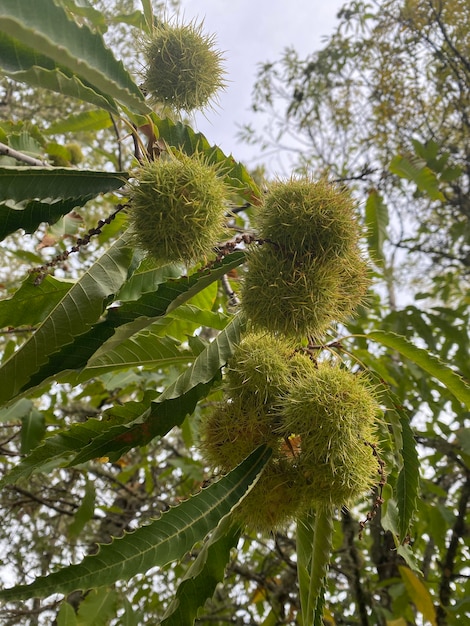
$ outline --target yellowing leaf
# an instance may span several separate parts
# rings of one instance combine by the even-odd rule
[[[386,626],[407,626],[407,623],[405,619],[401,618],[400,618],[396,620],[387,620],[386,622]]]
[[[251,602],[255,604],[262,602],[267,600],[267,590],[263,587],[258,586],[251,599]]]
[[[436,612],[432,597],[424,584],[413,571],[406,567],[400,566],[399,568],[400,574],[408,594],[415,607],[432,626],[436,626]]]
[[[336,626],[336,622],[333,615],[331,613],[327,608],[324,608],[323,613],[323,620],[325,624],[325,626]]]

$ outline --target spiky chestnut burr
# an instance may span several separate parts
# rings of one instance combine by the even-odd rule
[[[298,489],[308,503],[340,506],[350,504],[365,493],[377,481],[378,465],[374,450],[377,443],[376,426],[380,408],[371,386],[363,376],[355,375],[341,367],[323,363],[312,367],[310,372],[296,378],[293,382],[289,394],[282,399],[279,410],[283,420],[277,432],[285,437],[295,434],[298,438],[300,451],[296,463],[299,474]]]
[[[188,24],[159,23],[154,29],[144,48],[146,63],[143,86],[154,101],[178,111],[183,110],[188,112],[206,107],[219,88],[224,87],[222,60],[222,55],[215,47],[215,38],[203,33],[203,23],[192,22]]]
[[[284,450],[280,436],[275,431],[276,419],[270,411],[269,405],[253,407],[247,404],[247,394],[245,391],[245,400],[233,399],[219,405],[213,413],[205,417],[200,426],[201,450],[208,464],[226,473],[232,469],[260,445],[267,444],[273,449],[273,454],[254,488],[237,508],[235,514],[244,524],[257,531],[270,531],[286,524],[294,518],[303,504],[303,500],[295,489],[298,472],[292,462],[292,456]],[[254,403],[259,398],[255,396]]]
[[[216,168],[206,163],[203,158],[197,155],[190,157],[184,154],[170,155],[142,165],[130,192],[130,222],[134,232],[136,243],[156,259],[163,262],[181,261],[189,263],[205,259],[209,255],[222,232],[225,218],[227,188]]]
[[[260,387],[255,383],[263,373],[263,366],[254,373],[254,381],[247,381],[241,389],[238,383],[252,370],[252,364],[243,374],[245,360],[235,372],[235,386],[228,382],[225,390],[231,395],[201,422],[201,449],[209,464],[225,472],[231,470],[258,446],[264,444],[272,448],[273,454],[258,482],[236,510],[235,515],[250,528],[260,531],[269,531],[281,527],[313,506],[340,506],[349,504],[362,495],[377,481],[379,467],[376,456],[377,438],[375,428],[379,407],[376,397],[366,379],[327,363],[317,365],[306,354],[290,352],[290,356],[284,355],[290,374],[286,382],[284,368],[279,368],[280,374],[273,377],[277,382],[267,393],[263,380]],[[245,357],[256,336],[252,335],[245,351]],[[260,404],[262,397],[270,399]]]
[[[345,322],[363,300],[368,286],[367,266],[357,249],[353,248],[343,257],[333,256],[327,259],[320,259],[314,254],[286,254],[281,248],[266,242],[262,247],[252,248],[247,255],[247,270],[241,292],[243,309],[253,328],[259,331],[264,330],[299,339],[309,337],[316,341],[321,340],[332,322]]]
[[[275,242],[286,254],[307,255],[320,259],[331,260],[337,257],[346,257],[357,246],[359,237],[359,228],[352,199],[346,190],[342,190],[324,180],[314,181],[307,177],[274,183],[266,195],[264,205],[260,211],[258,221],[260,235],[264,238]]]
[[[201,451],[210,465],[223,471],[230,471],[259,445],[266,444],[272,448],[273,454],[258,482],[236,510],[238,518],[255,530],[268,531],[286,524],[296,516],[301,501],[296,493],[295,486],[297,471],[292,462],[292,454],[276,431],[279,416],[275,409],[281,397],[288,392],[291,377],[289,362],[295,353],[290,343],[265,333],[261,334],[249,333],[235,349],[226,369],[225,391],[227,399],[201,421]]]
[[[202,424],[202,448],[211,463],[224,469],[232,468],[242,460],[259,445],[268,444],[273,447],[278,447],[279,436],[274,432],[276,424],[273,409],[279,401],[280,397],[288,391],[291,377],[289,360],[294,354],[292,347],[286,342],[271,335],[248,333],[235,348],[225,370],[225,380],[224,389],[227,401],[219,403],[216,408]]]
[[[228,398],[225,402],[221,402],[201,423],[200,433],[201,437],[201,449],[208,462],[214,467],[227,471],[232,469],[251,453],[259,445],[268,444],[275,449],[279,436],[274,432],[273,423],[273,418],[267,406],[250,406],[236,398],[232,399]]]
[[[225,390],[230,397],[238,399],[250,406],[266,406],[272,404],[281,395],[287,391],[290,383],[290,375],[289,360],[294,353],[293,347],[285,340],[267,333],[248,333],[237,347],[227,365]]]
[[[285,529],[288,524],[296,519],[305,509],[304,503],[297,490],[298,472],[291,459],[281,457],[266,466],[255,487],[251,490],[237,508],[234,513],[240,521],[256,532],[272,532],[279,529]]]

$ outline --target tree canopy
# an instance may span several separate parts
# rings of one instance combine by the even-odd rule
[[[290,172],[276,180],[262,180],[193,129],[185,114],[206,104],[223,82],[223,61],[214,38],[197,21],[169,20],[149,0],[94,3],[74,0],[0,0],[0,61],[3,95],[0,125],[0,229],[2,244],[0,323],[1,600],[0,615],[4,624],[111,625],[145,624],[452,625],[462,624],[469,612],[470,389],[468,279],[470,12],[465,0],[383,0],[348,3],[339,13],[338,28],[321,49],[303,60],[292,50],[260,67],[253,108],[271,117],[262,133],[245,128],[245,137],[267,148],[288,149]]]

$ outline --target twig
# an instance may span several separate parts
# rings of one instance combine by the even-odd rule
[[[228,279],[225,273],[221,278],[222,286],[225,292],[229,299],[229,306],[237,306],[241,303],[239,299],[233,290]]]
[[[117,140],[118,152],[118,167],[121,172],[123,168],[122,152],[122,148],[120,135],[118,127],[114,117],[110,112],[110,117]]]
[[[350,565],[349,571],[344,572],[351,580],[354,591],[358,614],[361,626],[369,626],[368,611],[370,601],[364,589],[361,576],[361,556],[357,547],[354,542],[355,530],[353,517],[347,509],[343,508],[342,510],[344,543],[345,543],[347,554],[347,560]]]
[[[468,254],[462,258],[446,252],[440,250],[434,249],[427,249],[418,244],[416,245],[408,245],[404,243],[400,242],[391,242],[393,246],[410,251],[411,252],[416,252],[424,254],[433,256],[437,258],[444,258],[452,261],[456,261],[460,263],[465,266],[470,266],[470,259]]]
[[[452,534],[444,561],[441,565],[442,571],[442,576],[439,588],[439,597],[440,603],[437,608],[436,614],[438,626],[445,626],[447,623],[447,612],[445,608],[450,605],[452,594],[452,580],[454,576],[455,563],[460,544],[466,533],[466,517],[470,499],[470,475],[469,473],[463,486],[458,504],[458,513],[452,530]]]
[[[247,202],[242,205],[231,207],[227,215],[228,217],[232,215],[235,215],[248,209],[252,207],[252,204],[249,202]]]
[[[43,167],[47,165],[46,162],[27,155],[11,148],[7,145],[0,142],[0,153],[6,156],[11,157],[17,160],[33,166]]]
[[[18,493],[22,495],[32,501],[45,506],[54,510],[59,513],[64,515],[73,516],[75,510],[79,507],[74,503],[70,502],[66,503],[70,508],[70,510],[58,506],[50,500],[41,497],[16,485],[9,485],[8,488],[10,490]],[[18,506],[22,502],[15,502],[15,506]]]
[[[109,472],[104,469],[95,467],[91,467],[87,469],[90,473],[114,483],[120,488],[139,500],[145,500],[147,496],[141,496],[129,487],[124,483],[114,476]]]
[[[386,483],[385,464],[384,460],[379,455],[376,444],[364,440],[364,444],[372,449],[372,455],[376,458],[378,465],[378,475],[380,476],[380,480],[378,484],[377,494],[371,510],[367,512],[366,518],[359,522],[359,532],[358,537],[361,541],[364,529],[367,523],[374,519],[384,501],[383,494],[383,488]]]
[[[82,238],[78,238],[75,245],[55,257],[50,261],[43,265],[29,270],[31,274],[35,273],[37,276],[34,283],[36,287],[43,281],[49,268],[56,266],[59,263],[66,260],[71,254],[79,251],[83,247],[89,244],[93,236],[101,234],[103,227],[111,223],[119,212],[129,205],[123,204],[125,205],[118,205],[116,210],[107,218],[99,220],[97,226],[90,229],[86,235]]]
[[[204,266],[203,270],[210,270],[216,264],[221,262],[224,258],[235,250],[239,244],[244,244],[248,245],[254,243],[261,245],[265,244],[269,244],[279,249],[281,247],[277,243],[269,239],[260,239],[253,234],[243,233],[228,241],[216,247],[217,253],[217,257]]]
[[[37,329],[33,326],[29,326],[29,327],[22,328],[8,327],[7,329],[1,330],[0,331],[0,335],[15,334],[33,332]]]

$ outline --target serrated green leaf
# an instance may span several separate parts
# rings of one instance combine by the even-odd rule
[[[392,489],[390,485],[386,484],[383,489],[384,501],[382,506],[381,523],[382,528],[386,531],[389,531],[393,537],[396,545],[399,545],[398,534],[398,520],[399,516],[396,501],[391,495],[392,493]]]
[[[31,156],[38,157],[42,156],[43,152],[42,147],[34,137],[29,133],[23,130],[21,133],[9,135],[8,140],[8,145],[15,150],[23,152]]]
[[[299,591],[302,619],[302,624],[316,626],[321,626],[323,622],[324,597],[326,582],[326,577],[331,557],[333,530],[333,509],[329,507],[320,507],[316,510],[309,512],[297,520],[297,548]]]
[[[0,31],[0,65],[11,78],[19,82],[23,82],[33,87],[50,90],[85,101],[117,114],[118,108],[114,100],[94,87],[88,84],[86,80],[81,78],[66,68],[56,63],[50,58],[39,53],[27,45],[11,37],[6,33]]]
[[[130,233],[125,233],[70,289],[33,334],[0,368],[0,375],[4,382],[0,389],[0,402],[5,402],[13,398],[21,391],[28,387],[32,378],[49,360],[51,356],[59,351],[62,346],[72,343],[75,337],[87,332],[92,324],[96,322],[102,314],[109,297],[116,293],[126,279],[133,257]]]
[[[388,210],[382,196],[375,189],[370,191],[366,202],[365,211],[365,220],[367,228],[367,235],[368,245],[373,261],[379,261],[383,263],[385,259],[383,250],[383,246],[388,237],[387,234],[387,228],[389,221]]]
[[[191,304],[181,306],[170,313],[170,316],[178,319],[190,321],[199,326],[203,326],[219,330],[223,330],[229,319],[227,315],[221,312],[216,312],[205,309],[202,309]]]
[[[8,32],[0,28],[0,64],[6,73],[13,73],[28,70],[34,67],[42,68],[46,70],[54,70],[56,65],[51,58],[35,50],[28,45],[21,42],[12,37]],[[0,3],[0,11],[2,6]]]
[[[33,403],[30,399],[22,398],[10,406],[5,408],[0,409],[0,423],[6,423],[16,421],[23,418],[28,415],[28,414],[33,407]]]
[[[44,415],[34,407],[32,407],[28,414],[22,418],[21,439],[21,453],[24,455],[29,453],[33,449],[39,445],[46,431],[46,427]]]
[[[226,566],[230,559],[230,550],[236,546],[241,533],[240,529],[229,516],[225,516],[212,534],[209,540],[204,544],[199,553],[196,560],[185,575],[179,585],[174,598],[166,611],[160,626],[177,626],[193,624],[197,616],[198,610],[213,594],[218,583],[222,582]]]
[[[114,428],[91,443],[72,461],[67,466],[77,465],[84,461],[95,458],[99,455],[108,456],[112,462],[118,459],[132,448],[145,445],[156,437],[165,435],[175,426],[181,426],[185,418],[193,413],[199,401],[207,397],[214,383],[222,378],[218,371],[211,380],[206,383],[199,383],[180,396],[166,400],[161,403],[154,402],[131,426],[118,427]]]
[[[470,408],[470,386],[457,374],[447,365],[424,349],[415,346],[405,338],[390,332],[380,331],[372,331],[365,337],[395,350],[441,382],[460,402]]]
[[[392,160],[389,167],[391,172],[401,177],[414,182],[419,190],[426,193],[432,200],[436,200],[445,201],[444,196],[440,190],[438,180],[436,175],[430,168],[425,165],[417,164],[397,154]]]
[[[89,590],[85,597],[80,603],[77,615],[77,626],[107,626],[110,620],[115,616],[117,604],[118,596],[117,592],[113,589],[102,587],[101,588]]]
[[[0,481],[0,485],[15,482],[49,466],[57,466],[69,462],[71,466],[95,458],[107,456],[113,459],[119,458],[126,451],[137,445],[144,445],[157,436],[166,434],[174,425],[180,425],[188,414],[192,413],[198,401],[208,394],[213,383],[220,375],[220,368],[225,364],[232,353],[234,345],[240,341],[241,325],[237,317],[200,353],[193,364],[167,391],[167,395],[159,396],[152,405],[149,400],[139,403],[128,403],[122,408],[126,417],[115,422],[118,409],[113,409],[108,412],[108,418],[102,421],[90,420],[85,424],[75,424],[65,431],[54,435],[45,440],[44,444],[35,450]]]
[[[69,603],[64,600],[61,604],[59,610],[57,614],[57,626],[77,626],[77,620],[75,611],[73,607]]]
[[[420,465],[416,445],[415,439],[406,415],[400,414],[399,417],[401,427],[402,441],[402,446],[401,453],[403,464],[399,473],[396,486],[398,514],[398,529],[400,540],[402,543],[407,537],[412,519],[416,511],[420,477],[419,472]]]
[[[436,611],[433,599],[429,591],[426,586],[411,569],[400,565],[398,568],[410,600],[415,606],[419,613],[423,615],[425,622],[433,626],[437,626],[436,615]]]
[[[0,201],[11,200],[18,202],[35,199],[65,199],[82,198],[87,195],[95,196],[101,193],[117,190],[124,185],[128,177],[127,172],[111,172],[87,170],[80,170],[72,168],[56,168],[22,167],[5,166],[0,168]]]
[[[240,341],[242,326],[237,316],[200,354],[190,367],[154,401],[150,398],[138,403],[128,403],[123,407],[114,408],[107,411],[103,420],[89,420],[84,424],[75,424],[45,440],[43,444],[36,449],[0,480],[0,487],[27,478],[33,473],[62,465],[71,467],[96,458],[105,457],[115,460],[134,447],[145,445],[155,437],[164,435],[175,426],[181,425],[187,415],[192,414],[198,402],[208,394],[215,380],[220,377],[220,369],[230,357],[236,344]]]
[[[178,398],[197,385],[209,383],[217,372],[225,365],[233,353],[235,347],[240,341],[242,331],[244,327],[244,322],[240,316],[236,314],[231,321],[207,347],[197,358],[191,366],[169,386],[164,391],[157,399],[155,403],[160,404],[167,400]]]
[[[419,141],[415,139],[410,139],[413,146],[415,153],[429,163],[436,159],[439,151],[439,144],[435,141],[431,139],[424,144]]]
[[[146,292],[139,298],[108,310],[106,318],[52,356],[48,362],[30,379],[31,388],[53,376],[57,376],[60,372],[67,372],[60,377],[62,382],[76,382],[76,373],[69,374],[66,370],[81,370],[93,356],[97,358],[104,352],[112,350],[141,330],[147,327],[170,310],[173,310],[199,293],[231,269],[241,264],[244,259],[244,251],[238,251],[229,255],[221,262],[209,270],[200,271],[189,277],[168,280],[152,292]],[[163,278],[169,274],[162,267]],[[150,280],[158,280],[155,274]]]
[[[128,106],[132,110],[145,114],[151,112],[144,101],[143,95],[120,61],[116,60],[111,51],[106,47],[100,34],[92,31],[85,25],[80,26],[69,18],[63,8],[47,0],[23,0],[19,3],[15,0],[0,0],[0,30],[25,45],[30,46],[37,52],[50,58],[56,63],[66,67],[72,72],[83,78],[104,93]]]
[[[35,285],[35,277],[30,274],[13,296],[0,302],[0,328],[9,327],[32,326],[41,323],[58,303],[72,287],[73,283],[57,279],[51,276],[46,276],[39,285]]]
[[[221,262],[209,270],[202,270],[188,277],[184,276],[176,279],[171,279],[159,285],[157,290],[143,293],[141,297],[133,301],[124,303],[121,307],[109,311],[107,323],[117,329],[110,340],[102,347],[101,351],[113,350],[120,344],[167,313],[172,312],[212,284],[231,269],[238,266],[243,262],[245,255],[241,250],[229,255]],[[96,352],[95,358],[99,357],[100,353]]]
[[[417,561],[417,555],[414,554],[410,545],[408,544],[404,544],[398,545],[398,541],[394,538],[397,546],[396,551],[397,555],[401,557],[411,570],[422,576],[423,575],[418,562]]]
[[[440,181],[452,182],[459,178],[463,173],[463,168],[458,165],[450,166],[444,169],[440,177]]]
[[[156,291],[143,293],[141,297],[131,302],[126,302],[120,307],[112,311],[112,319],[114,327],[127,325],[121,331],[120,335],[115,337],[116,344],[152,323],[159,317],[174,310],[191,299],[219,279],[226,273],[242,264],[245,258],[245,251],[236,251],[225,258],[210,269],[198,271],[190,276],[185,276],[175,279],[170,279],[158,286]]]
[[[80,450],[100,435],[109,431],[124,420],[119,421],[115,418],[114,422],[102,421],[95,419],[90,419],[83,423],[76,423],[67,428],[44,439],[42,444],[36,448],[16,466],[0,479],[0,487],[17,482],[22,479],[26,479],[34,473],[40,471],[46,472],[56,467],[66,464],[70,458],[77,454],[77,450]],[[124,406],[133,418],[140,415],[141,403],[134,403],[129,402]],[[138,404],[137,415],[132,414],[133,404]],[[18,402],[31,402],[23,399]],[[12,405],[12,409],[17,405]]]
[[[117,297],[120,302],[137,301],[143,294],[156,292],[161,285],[171,279],[177,279],[181,277],[181,267],[177,264],[173,264],[162,265],[149,256],[145,256],[142,260],[139,266],[133,274],[120,290]]]
[[[247,492],[269,459],[272,452],[263,446],[254,451],[251,455],[229,474],[191,498],[166,512],[158,519],[119,539],[115,539],[111,544],[102,545],[96,555],[88,556],[79,564],[66,567],[45,577],[41,577],[29,585],[22,585],[0,591],[0,598],[7,600],[21,600],[36,597],[46,597],[54,593],[66,594],[75,590],[84,590],[112,584],[119,580],[127,580],[156,566],[162,567],[172,561],[179,559],[198,541],[203,539]]]
[[[45,135],[69,133],[85,132],[101,130],[112,126],[112,119],[107,111],[99,110],[85,111],[54,122],[43,132]]]
[[[110,21],[116,23],[121,23],[128,24],[137,28],[144,31],[146,30],[146,23],[145,18],[141,11],[137,10],[128,13],[121,13],[116,15],[112,17]]]
[[[47,70],[40,67],[32,67],[28,70],[15,72],[6,72],[10,78],[18,82],[23,82],[33,87],[45,89],[75,98],[101,108],[113,114],[118,114],[118,107],[111,98],[86,82],[76,75],[67,76],[67,73],[58,69],[54,70]]]
[[[193,360],[194,356],[191,352],[181,346],[180,342],[170,336],[161,336],[161,330],[157,323],[134,335],[126,341],[120,344],[113,350],[104,349],[99,351],[99,356],[92,358],[82,372],[76,378],[77,382],[83,382],[107,372],[135,367],[152,368],[156,369],[176,365],[183,365]]]
[[[20,205],[10,201],[0,203],[0,241],[12,233],[19,229],[23,229],[27,233],[33,233],[43,221],[52,225],[60,218],[76,208],[84,206],[87,202],[93,198],[95,194],[90,194],[85,196],[79,197],[69,198],[65,200],[55,199],[40,201],[35,200],[29,201],[23,201]]]
[[[73,424],[66,429],[45,439],[44,443],[34,450],[0,480],[0,487],[28,478],[32,474],[54,467],[73,467],[97,458],[107,457],[112,461],[116,461],[127,451],[137,446],[144,445],[155,437],[164,435],[175,425],[182,424],[186,416],[193,413],[198,402],[209,394],[213,383],[219,376],[215,375],[213,380],[205,384],[198,384],[180,397],[150,406],[150,400],[132,403],[128,402],[123,406],[110,409],[103,420],[90,419],[84,424]]]
[[[96,438],[77,455],[68,465],[75,465],[91,459],[107,456],[114,461],[133,447],[145,445],[155,437],[164,435],[175,426],[180,426],[187,415],[192,413],[198,401],[207,395],[214,381],[220,374],[220,370],[227,362],[240,340],[243,323],[237,315],[226,327],[207,347],[174,383],[168,386],[160,396],[150,403],[150,407],[144,406],[142,414],[133,423],[116,427]]]
[[[74,539],[78,537],[86,524],[93,516],[95,508],[95,502],[96,494],[93,482],[87,480],[85,487],[85,493],[80,505],[76,511],[72,522],[69,526],[67,532],[70,539]]]
[[[97,9],[93,8],[88,0],[81,0],[77,3],[73,0],[61,0],[61,3],[70,11],[75,15],[82,17],[86,17],[92,24],[102,32],[106,32],[107,28],[105,15]]]

